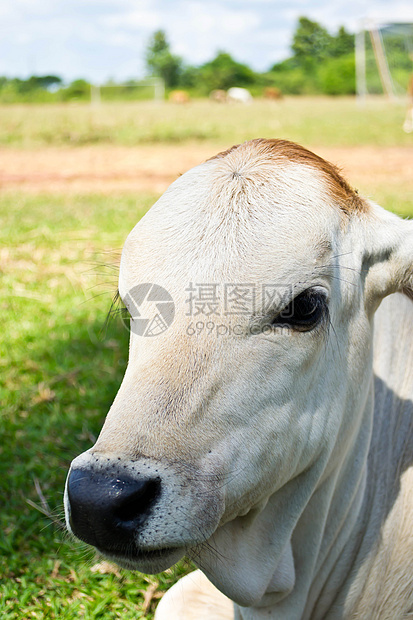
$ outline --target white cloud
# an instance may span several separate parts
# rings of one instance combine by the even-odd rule
[[[112,29],[124,28],[129,30],[132,29],[146,30],[159,28],[161,21],[159,14],[154,11],[144,9],[142,10],[134,10],[123,13],[117,14],[110,13],[110,14],[103,15],[99,18],[99,22],[105,27]]]
[[[308,0],[212,0],[205,2],[194,0],[2,0],[0,7],[2,34],[0,41],[0,74],[25,76],[29,72],[61,74],[69,80],[81,75],[99,81],[111,76],[119,80],[144,73],[144,52],[149,38],[154,30],[161,28],[166,31],[173,52],[180,55],[190,64],[199,64],[211,59],[219,48],[228,51],[239,61],[247,63],[257,70],[264,70],[277,61],[288,56],[291,39],[298,17],[304,15],[316,20],[333,32],[342,24],[354,31],[359,27],[360,20],[369,16],[379,20],[413,20],[413,5],[405,0],[338,0],[313,0],[310,5]]]

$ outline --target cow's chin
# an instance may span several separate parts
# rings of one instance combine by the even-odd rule
[[[163,571],[169,568],[179,561],[185,554],[185,548],[168,548],[152,550],[142,550],[138,549],[132,550],[125,554],[115,553],[98,548],[98,551],[109,560],[117,564],[122,568],[133,571],[139,571],[144,573],[155,574]]]

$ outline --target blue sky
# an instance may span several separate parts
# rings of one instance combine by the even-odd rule
[[[334,33],[342,23],[353,33],[358,27],[361,19],[369,18],[381,21],[413,21],[413,4],[411,0],[318,0],[310,2],[301,0],[0,0],[0,75],[27,77],[31,74],[58,74],[68,81],[82,76],[98,83],[110,78],[118,80],[145,76],[144,51],[151,34],[158,28],[166,31],[173,52],[181,56],[188,63],[197,65],[212,59],[218,50],[228,51],[237,59],[260,71],[266,70],[272,64],[289,56],[289,47],[298,16],[304,15],[321,23]]]

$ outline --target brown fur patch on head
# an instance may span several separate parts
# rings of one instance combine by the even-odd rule
[[[235,145],[211,158],[208,161],[225,158],[232,153],[240,149],[246,150],[249,149],[252,155],[258,153],[268,157],[268,159],[278,162],[287,161],[301,164],[312,167],[321,172],[328,185],[329,190],[333,198],[338,205],[342,212],[348,215],[355,213],[362,213],[368,210],[368,205],[348,183],[341,174],[338,168],[325,160],[311,151],[296,143],[285,140],[277,139],[256,139],[239,145]]]

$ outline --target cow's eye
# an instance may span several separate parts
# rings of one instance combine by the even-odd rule
[[[327,304],[325,295],[322,293],[313,289],[309,289],[296,296],[273,320],[272,325],[290,326],[295,329],[303,331],[309,330],[316,326],[325,316],[327,312]]]

